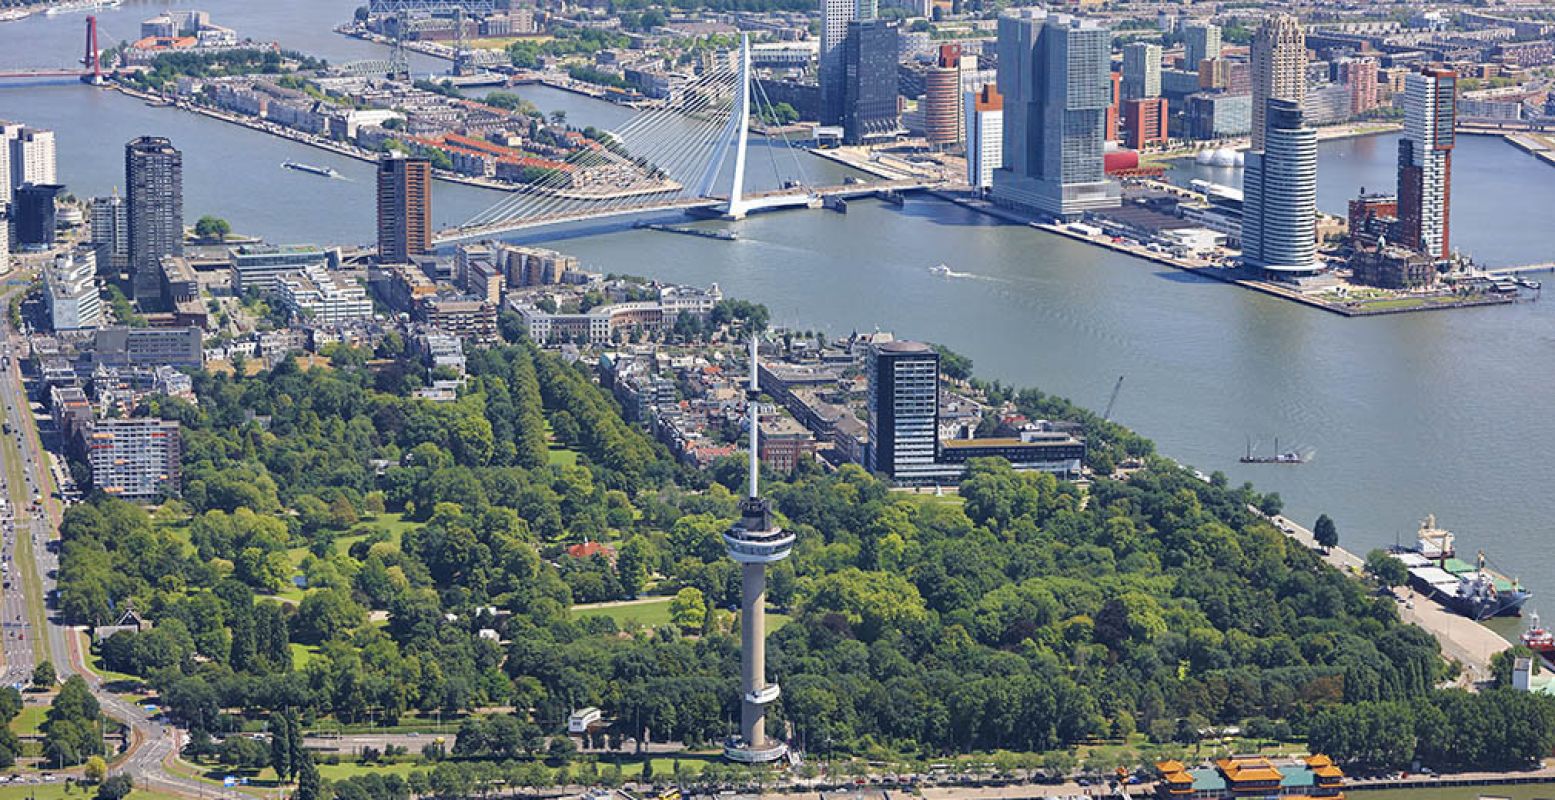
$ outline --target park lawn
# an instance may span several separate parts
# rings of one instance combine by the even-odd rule
[[[292,659],[292,665],[294,670],[301,670],[317,655],[320,649],[318,646],[312,646],[295,643],[290,643],[290,647]]]
[[[0,800],[62,800],[87,797],[89,793],[74,787],[67,793],[65,782],[63,780],[53,783],[27,784],[0,786]],[[182,800],[179,796],[137,788],[128,795],[127,800]]]
[[[87,647],[87,643],[83,641],[82,652],[86,655],[88,669],[103,679],[104,683],[126,683],[139,685],[144,683],[144,679],[135,675],[108,670],[102,664],[102,659],[99,653]],[[82,636],[86,637],[83,631]]]
[[[403,778],[408,776],[413,771],[419,769],[431,769],[430,765],[409,761],[386,764],[363,764],[359,762],[344,762],[337,764],[318,764],[320,776],[327,780],[337,781],[370,774],[374,774],[382,776],[397,775]],[[274,777],[273,772],[266,770],[270,778]]]
[[[931,493],[901,492],[893,495],[895,497],[906,498],[911,502],[926,506],[937,505],[959,507],[964,507],[965,499],[958,494],[952,493],[937,495]]]
[[[25,705],[17,717],[11,721],[10,728],[18,736],[33,736],[42,735],[39,727],[45,720],[49,705]]]
[[[673,597],[650,597],[622,604],[608,605],[591,605],[573,606],[572,611],[576,619],[588,616],[606,616],[614,619],[618,627],[625,628],[634,623],[646,627],[656,627],[670,623],[670,607]],[[769,609],[766,616],[769,633],[775,631],[792,620],[790,615],[774,612]]]
[[[576,466],[578,459],[579,453],[557,442],[548,419],[545,424],[545,433],[548,444],[548,464],[556,466]]]
[[[574,606],[573,611],[575,616],[606,616],[615,620],[618,626],[623,628],[632,623],[650,627],[668,624],[670,620],[669,608],[673,597],[650,597],[622,604],[604,606],[596,605]]]

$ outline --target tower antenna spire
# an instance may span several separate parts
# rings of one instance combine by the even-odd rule
[[[759,499],[759,427],[760,423],[759,394],[759,339],[753,331],[749,344],[750,356],[750,374],[747,395],[747,405],[750,429],[749,436],[749,499],[754,500]]]

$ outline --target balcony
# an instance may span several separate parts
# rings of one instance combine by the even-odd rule
[[[775,683],[767,685],[761,689],[746,693],[743,698],[745,702],[757,705],[763,705],[768,704],[776,700],[781,694],[780,686]]]

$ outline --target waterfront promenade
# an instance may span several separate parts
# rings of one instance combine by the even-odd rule
[[[1401,620],[1417,625],[1433,635],[1441,645],[1443,655],[1462,664],[1465,676],[1474,684],[1491,680],[1490,660],[1493,655],[1509,647],[1509,642],[1486,626],[1450,611],[1435,601],[1406,588],[1401,590],[1405,599],[1397,604]],[[1308,548],[1319,552],[1324,561],[1353,578],[1360,579],[1364,576],[1364,559],[1340,547],[1331,548],[1325,552],[1317,544],[1311,531],[1286,517],[1277,515],[1270,518],[1288,537]]]

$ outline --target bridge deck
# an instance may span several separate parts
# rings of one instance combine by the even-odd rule
[[[674,198],[646,203],[580,209],[529,217],[522,217],[472,226],[452,228],[437,232],[432,244],[440,246],[495,237],[503,234],[549,226],[666,211],[727,206],[727,198]],[[750,210],[769,210],[786,206],[806,204],[812,198],[865,196],[884,191],[915,191],[935,186],[937,182],[910,179],[847,184],[809,189],[784,188],[748,194],[743,197],[745,207]]]

